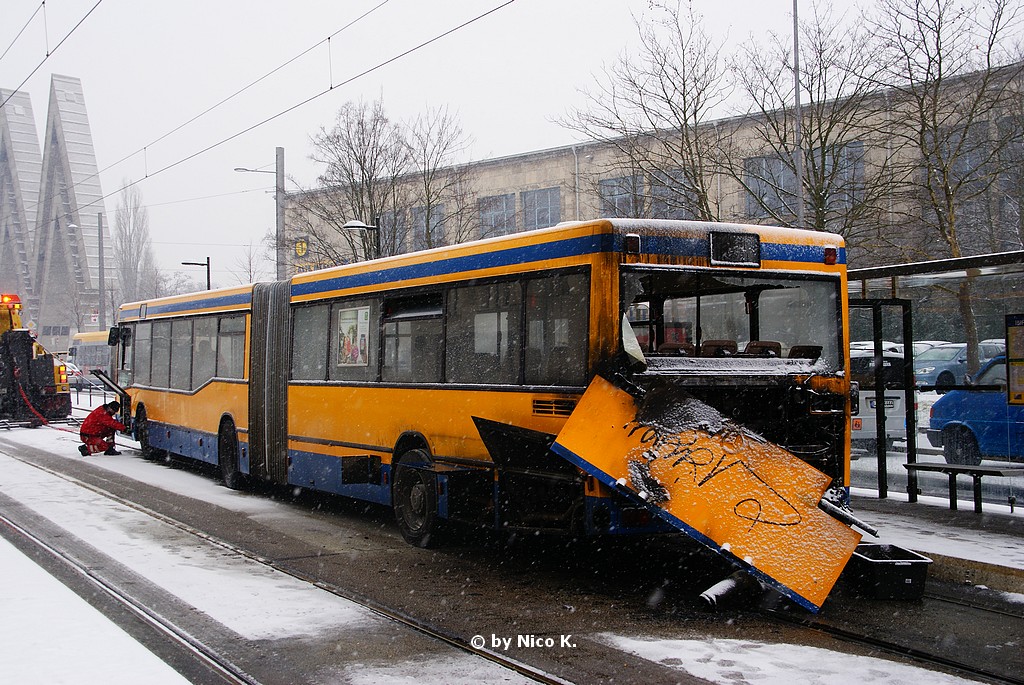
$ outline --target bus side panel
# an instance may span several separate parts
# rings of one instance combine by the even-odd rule
[[[288,484],[324,490],[384,503],[390,501],[390,492],[374,492],[373,486],[387,486],[394,446],[403,434],[418,433],[429,437],[428,447],[433,457],[478,460],[490,467],[491,460],[472,419],[476,416],[554,435],[560,431],[579,395],[538,392],[496,391],[466,389],[350,386],[293,385],[289,391],[289,455],[292,461]],[[560,405],[559,415],[550,414],[553,401],[570,400],[570,405]]]
[[[237,427],[246,426],[248,419],[248,385],[243,382],[223,382],[213,381],[194,393],[173,392],[140,388],[132,388],[133,406],[144,405],[150,427],[149,441],[152,446],[182,456],[214,464],[218,463],[218,435],[221,418],[226,415],[231,417]]]

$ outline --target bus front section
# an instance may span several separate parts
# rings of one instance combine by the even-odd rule
[[[814,612],[820,607],[861,538],[850,524],[862,525],[848,512],[849,390],[843,343],[843,280],[840,270],[778,263],[779,268],[651,263],[622,264],[619,273],[620,350],[600,369],[551,449],[601,483],[612,498],[644,506],[657,518],[726,557],[734,565]]]

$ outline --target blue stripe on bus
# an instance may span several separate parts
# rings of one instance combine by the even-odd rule
[[[223,308],[236,305],[251,305],[252,297],[250,290],[242,293],[207,297],[198,297],[185,301],[159,305],[152,303],[147,303],[147,318],[153,315],[169,314],[209,308]],[[121,310],[122,318],[138,317],[140,313],[139,308]]]
[[[612,236],[605,234],[583,236],[565,240],[518,247],[472,255],[437,260],[424,263],[383,269],[350,275],[343,275],[316,281],[293,285],[291,292],[293,297],[329,291],[349,289],[451,274],[476,270],[501,267],[542,260],[556,259],[608,251],[613,247]]]
[[[439,276],[471,271],[503,267],[530,262],[621,250],[623,236],[605,234],[586,236],[472,255],[443,259],[417,264],[339,276],[293,285],[291,291],[293,297]],[[707,239],[659,236],[644,237],[643,254],[709,258]],[[824,264],[825,246],[762,243],[761,254],[763,260]],[[837,263],[846,263],[845,248],[838,248]]]

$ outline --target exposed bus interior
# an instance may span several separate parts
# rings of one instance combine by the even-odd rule
[[[660,267],[637,267],[622,270],[623,346],[640,350],[643,360],[634,357],[630,380],[647,393],[648,412],[654,397],[667,411],[688,396],[715,408],[723,417],[779,445],[831,476],[836,486],[844,485],[845,393],[827,391],[816,379],[841,378],[843,367],[839,279],[800,275],[688,270]]]

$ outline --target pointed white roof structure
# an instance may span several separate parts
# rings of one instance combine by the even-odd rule
[[[48,325],[71,324],[80,331],[92,327],[88,314],[99,309],[101,229],[104,264],[113,265],[113,251],[81,81],[73,77],[53,75],[51,79],[50,99],[46,126],[43,132],[43,155],[37,207],[33,267],[38,296],[38,317],[42,334],[46,336]],[[113,268],[104,270],[104,289],[110,291],[115,276]]]
[[[39,194],[41,165],[40,147],[30,98],[26,92],[0,89],[0,102],[6,102],[0,109],[0,291],[18,293],[26,303],[32,305],[35,296],[34,277],[31,268],[31,258],[34,250],[37,200]]]

